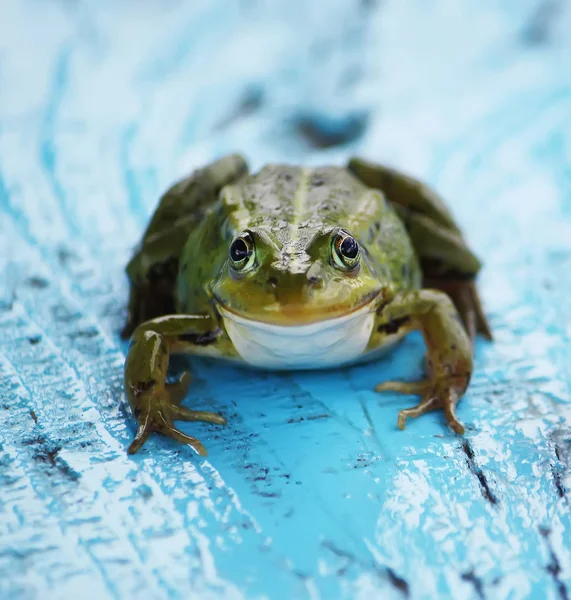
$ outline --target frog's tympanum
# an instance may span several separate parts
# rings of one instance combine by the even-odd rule
[[[125,366],[125,384],[130,405],[139,427],[128,452],[136,453],[153,430],[190,445],[203,456],[203,444],[174,427],[174,420],[226,423],[222,416],[181,406],[191,379],[187,373],[174,384],[166,380],[171,353],[183,353],[228,359],[266,369],[336,368],[373,358],[414,329],[421,331],[427,348],[425,380],[412,383],[390,382],[378,384],[376,391],[389,390],[421,396],[419,405],[399,411],[398,427],[403,429],[407,418],[442,408],[448,425],[460,435],[464,430],[455,413],[456,404],[467,388],[472,372],[472,342],[477,332],[492,338],[474,282],[480,266],[442,200],[422,183],[391,169],[353,158],[346,168],[269,165],[252,175],[242,157],[232,154],[194,173],[167,190],[145,232],[140,246],[127,268],[131,284],[128,321],[123,335],[133,335]]]

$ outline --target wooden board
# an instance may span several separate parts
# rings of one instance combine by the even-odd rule
[[[400,1],[219,0],[207,2],[113,2],[4,0],[0,9],[0,599],[271,598],[429,598],[568,599],[571,595],[571,37],[571,6],[562,0]],[[497,341],[477,343],[473,384],[458,410],[469,430],[463,439],[448,431],[438,413],[410,423],[404,433],[396,429],[396,413],[415,399],[373,393],[374,384],[392,377],[414,379],[421,373],[422,342],[413,334],[392,356],[375,364],[329,373],[262,375],[205,361],[193,361],[195,382],[187,404],[227,415],[229,427],[182,424],[208,446],[208,459],[198,459],[188,449],[155,436],[134,459],[124,453],[134,431],[123,397],[122,371],[126,346],[118,340],[128,292],[123,268],[161,192],[178,177],[225,152],[244,152],[255,170],[268,161],[343,164],[352,153],[390,163],[428,181],[445,196],[485,265],[480,284]]]

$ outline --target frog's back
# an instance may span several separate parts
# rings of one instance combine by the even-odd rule
[[[420,285],[421,275],[416,256],[404,225],[379,190],[369,188],[343,167],[323,167],[307,168],[285,165],[268,165],[255,174],[246,177],[228,191],[226,199],[235,209],[230,216],[231,227],[237,233],[249,227],[268,227],[281,245],[307,247],[318,234],[325,233],[341,228],[348,230],[357,238],[380,277],[392,280],[396,288],[414,288]]]

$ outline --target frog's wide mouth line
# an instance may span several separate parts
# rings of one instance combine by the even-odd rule
[[[304,313],[302,307],[294,313],[297,317],[301,316],[302,318],[295,318],[290,314],[286,316],[282,314],[280,319],[271,320],[269,319],[259,319],[246,316],[231,309],[217,298],[216,299],[217,308],[222,317],[252,328],[271,329],[280,330],[285,332],[289,329],[302,330],[310,334],[312,329],[320,330],[329,326],[333,327],[342,322],[363,316],[364,314],[375,311],[377,303],[375,302],[381,294],[381,289],[367,296],[365,301],[358,306],[347,312],[334,314],[319,318],[311,318],[312,313]]]
[[[310,322],[284,325],[259,321],[243,317],[220,306],[219,309],[228,335],[242,359],[253,366],[272,369],[310,369],[331,367],[348,363],[363,355],[369,341],[374,324],[376,304],[372,300],[357,309],[329,319],[314,320]]]
[[[321,329],[329,323],[333,326],[338,323],[359,315],[360,316],[367,312],[373,312],[376,308],[378,299],[383,290],[375,290],[375,292],[368,294],[367,298],[360,304],[347,312],[330,314],[316,318],[311,318],[315,315],[315,311],[305,312],[301,307],[294,311],[286,311],[280,314],[278,318],[274,319],[263,319],[247,316],[234,310],[215,297],[216,306],[220,315],[225,319],[229,319],[253,327],[259,326],[264,329],[270,328],[274,328],[282,330],[317,327]]]

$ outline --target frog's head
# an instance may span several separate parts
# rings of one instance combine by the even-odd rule
[[[350,232],[340,227],[324,229],[303,228],[280,235],[268,228],[258,227],[242,231],[229,245],[228,258],[213,286],[212,291],[222,310],[250,320],[282,326],[297,326],[342,317],[373,303],[384,289],[369,265],[366,250]]]
[[[324,345],[321,349],[325,362],[337,362],[335,352],[355,354],[350,345],[355,344],[363,351],[371,332],[376,307],[391,290],[382,284],[371,266],[366,248],[347,230],[341,227],[315,228],[309,224],[295,229],[287,224],[282,230],[262,226],[248,228],[235,237],[229,245],[227,259],[212,286],[212,291],[230,337],[242,356],[251,362],[262,364],[283,365],[290,359],[298,366],[313,364],[316,343]],[[261,347],[264,351],[260,360],[250,360],[251,355],[259,352]]]

